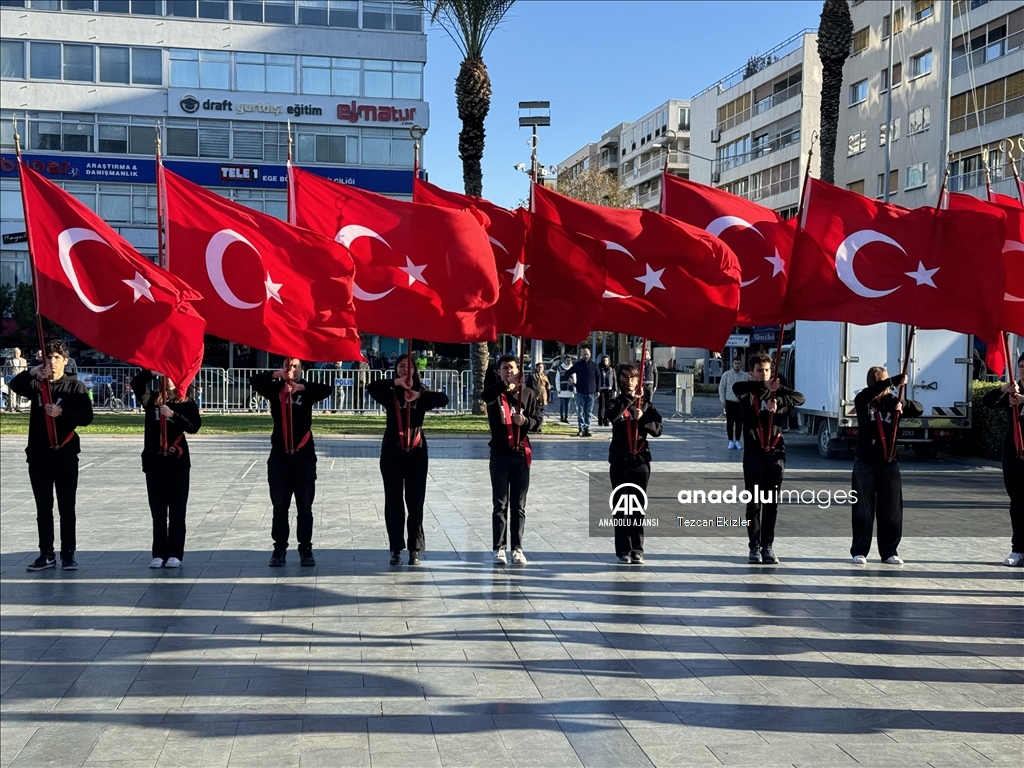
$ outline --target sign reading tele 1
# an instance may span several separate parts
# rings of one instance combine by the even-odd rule
[[[409,127],[417,125],[425,129],[429,127],[429,109],[426,102],[407,100],[298,95],[176,89],[168,89],[168,115],[175,117],[197,117],[268,122],[291,121],[300,124],[330,124],[363,125],[375,127]]]

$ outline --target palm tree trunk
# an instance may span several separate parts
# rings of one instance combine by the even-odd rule
[[[820,113],[820,179],[831,184],[835,183],[835,161],[840,104],[842,93],[844,61],[831,60],[823,62]]]

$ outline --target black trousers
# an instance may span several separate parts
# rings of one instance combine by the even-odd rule
[[[753,496],[746,509],[746,518],[748,522],[748,537],[750,549],[773,546],[775,529],[778,511],[775,495],[781,485],[785,467],[785,455],[777,452],[764,453],[760,448],[744,452],[743,466],[745,490]],[[755,484],[758,490],[755,496]]]
[[[558,397],[559,409],[559,416],[561,421],[566,421],[568,418],[570,408],[570,404],[574,404],[574,398],[570,397],[566,398],[562,397]]]
[[[525,529],[526,515],[525,509],[530,479],[530,471],[523,453],[516,453],[507,456],[491,454],[489,467],[492,489],[493,512],[492,517],[493,547],[494,551],[509,546],[513,549],[521,548]],[[511,527],[508,519],[511,506]]]
[[[725,410],[727,426],[727,439],[730,441],[738,441],[743,440],[741,408],[739,402],[735,401],[726,400],[725,405]]]
[[[1012,552],[1024,553],[1024,460],[1018,459],[1015,455],[1004,453],[1002,464],[1004,485],[1010,498],[1010,514],[1012,533]]]
[[[598,403],[597,408],[598,422],[599,426],[607,426],[611,423],[606,420],[606,411],[608,404],[612,398],[613,394],[613,390],[601,389],[598,394]]]
[[[428,456],[426,448],[419,448],[398,454],[382,453],[380,459],[380,469],[383,481],[385,498],[384,509],[385,522],[389,539],[390,552],[399,552],[406,548],[406,533],[408,537],[408,551],[422,551],[426,548],[423,526],[424,502],[428,469]],[[406,508],[409,516],[406,521]]]
[[[60,522],[60,551],[62,555],[72,554],[77,550],[76,531],[76,500],[78,480],[78,454],[62,453],[62,448],[50,452],[39,458],[29,459],[29,476],[37,511],[38,544],[41,555],[54,552],[54,540],[55,534],[53,514],[55,492]]]
[[[852,556],[867,556],[871,549],[872,531],[877,518],[877,539],[879,554],[883,560],[898,554],[898,548],[902,537],[903,515],[903,502],[901,476],[898,461],[884,468],[874,468],[859,459],[855,459],[853,469],[852,488],[857,494],[857,500],[852,506],[852,525],[853,537],[850,551]]]
[[[152,557],[166,560],[171,557],[183,559],[186,530],[186,510],[189,492],[190,467],[181,460],[172,456],[158,459],[145,469],[147,492],[153,523]]]
[[[638,514],[626,516],[622,513],[616,513],[615,517],[628,521],[630,525],[616,525],[614,532],[616,556],[629,555],[633,551],[643,552],[644,530],[642,524],[644,517]],[[646,491],[650,476],[650,466],[646,464],[641,464],[633,468],[625,469],[610,468],[610,477],[613,490],[625,483],[632,483]],[[616,493],[613,502],[613,507],[617,505],[620,498],[625,495],[638,495],[633,489],[625,489]]]
[[[268,481],[273,508],[272,535],[275,550],[287,550],[290,531],[289,522],[289,508],[294,495],[297,514],[296,536],[299,550],[311,550],[313,522],[312,507],[315,495],[316,467],[316,454],[312,450],[293,454],[272,452],[268,460]]]

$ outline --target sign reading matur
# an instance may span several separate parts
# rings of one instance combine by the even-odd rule
[[[359,126],[406,128],[417,125],[425,129],[429,127],[429,110],[426,102],[365,97],[361,98],[180,89],[168,89],[168,115],[174,117],[194,117],[275,122],[291,121],[297,124],[337,124]]]

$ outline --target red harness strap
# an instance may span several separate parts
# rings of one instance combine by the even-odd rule
[[[280,395],[282,437],[286,453],[293,454],[305,446],[311,438],[311,431],[308,430],[298,444],[299,445],[295,445],[293,430],[293,423],[291,410],[292,404],[291,394],[286,384],[282,389]]]
[[[752,401],[757,421],[757,431],[760,444],[762,448],[765,452],[769,452],[775,448],[781,438],[781,431],[770,440],[766,436],[760,418],[760,399],[754,394],[750,392],[750,397]]]
[[[401,405],[397,395],[397,387],[393,387],[393,394],[397,425],[399,444],[403,451],[409,452],[419,445],[421,438],[421,431],[417,428],[414,432],[411,426],[411,403],[407,400]],[[405,412],[403,417],[403,407]]]
[[[639,419],[634,417],[628,407],[624,414],[628,447],[632,455],[636,456],[642,450],[646,440],[640,437],[640,430]]]
[[[524,450],[526,461],[528,468],[532,463],[532,452],[528,438],[521,445],[516,435],[518,429],[514,430],[512,420],[512,409],[511,404],[508,399],[507,393],[503,393],[499,398],[499,402],[502,412],[503,420],[506,425],[509,445],[514,450],[518,450],[521,446]]]
[[[59,445],[52,446],[53,450],[58,450],[66,445],[75,437],[76,433],[73,429]]]
[[[889,453],[888,442],[885,434],[885,430],[882,423],[881,414],[880,410],[872,406],[870,409],[877,427],[880,442],[884,458],[888,461],[890,460]]]

